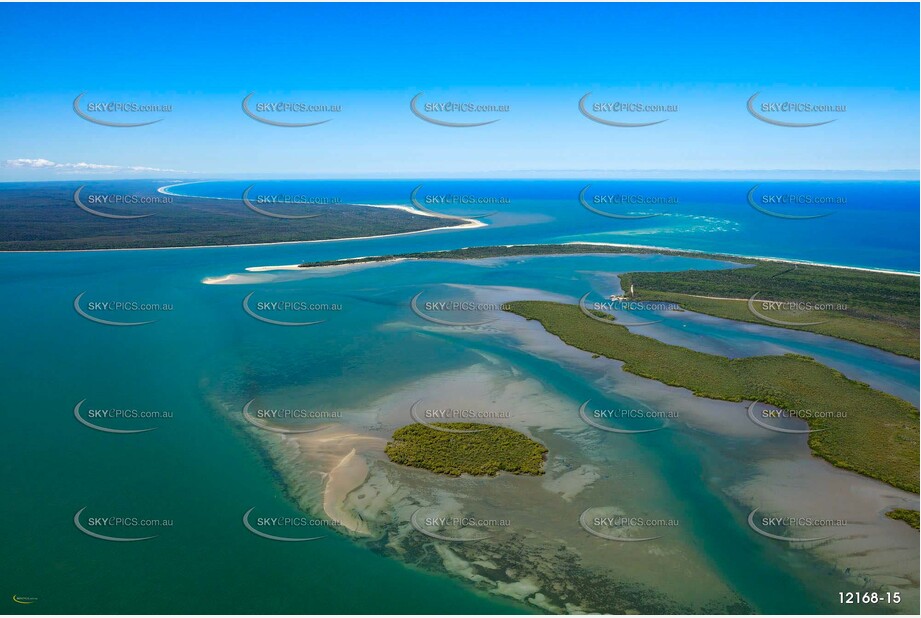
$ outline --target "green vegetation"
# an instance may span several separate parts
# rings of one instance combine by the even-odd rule
[[[0,251],[39,251],[204,246],[290,242],[389,234],[424,230],[432,228],[459,225],[462,221],[414,215],[404,211],[342,204],[295,205],[277,204],[261,206],[279,214],[319,214],[314,218],[297,220],[270,218],[249,210],[241,200],[220,200],[161,195],[156,192],[157,187],[168,183],[164,181],[135,180],[131,181],[103,181],[88,183],[81,195],[83,202],[90,208],[110,214],[154,214],[149,217],[130,220],[117,220],[98,217],[83,211],[74,203],[73,194],[82,182],[4,183],[0,192]],[[148,203],[122,204],[116,207],[89,202],[89,196],[125,196]]]
[[[697,396],[730,401],[755,400],[793,411],[809,411],[810,418],[804,418],[810,428],[824,431],[809,434],[809,445],[816,454],[835,465],[882,481],[901,489],[919,492],[919,414],[917,408],[900,399],[873,389],[811,359],[800,355],[768,356],[732,359],[691,350],[632,333],[623,326],[602,323],[585,316],[577,306],[541,301],[518,301],[507,304],[506,310],[530,320],[538,320],[545,329],[569,345],[624,362],[623,370],[691,391]],[[831,414],[836,418],[816,418]]]
[[[463,474],[480,475],[494,475],[501,471],[523,474],[542,475],[543,456],[548,451],[544,446],[513,430],[497,426],[477,423],[456,422],[452,423],[432,423],[433,426],[456,431],[476,431],[472,433],[454,433],[437,430],[430,426],[418,423],[399,428],[393,435],[393,441],[387,444],[385,451],[392,462],[454,476]]]
[[[919,511],[915,510],[905,509],[895,509],[886,513],[886,516],[892,519],[904,521],[913,528],[918,529],[921,527],[921,522],[919,522]]]
[[[519,245],[512,246],[473,247],[445,251],[398,254],[300,264],[305,268],[400,259],[443,260],[462,260],[501,257],[556,255],[613,254],[661,255],[720,260],[752,267],[697,271],[627,273],[620,276],[623,290],[634,288],[634,299],[673,302],[688,310],[723,318],[812,332],[860,343],[912,358],[919,358],[919,277],[782,262],[689,251],[594,245]],[[748,301],[755,293],[760,300],[834,306],[828,310],[792,311],[788,308],[765,309],[760,301],[755,303],[757,310],[773,319],[790,322],[824,322],[816,325],[782,325],[766,321],[749,312]]]
[[[919,358],[919,278],[913,277],[844,269],[770,262],[761,262],[750,268],[705,271],[695,270],[675,272],[636,272],[621,275],[622,288],[629,291],[632,285],[636,300],[672,301],[688,310],[730,319],[802,330],[849,340],[913,358]],[[758,300],[754,303],[757,311],[773,319],[788,322],[823,322],[820,324],[799,326],[775,324],[761,319],[749,310],[748,301],[756,293]],[[762,306],[761,299],[789,303],[809,303],[811,307],[793,309],[790,305],[775,308]],[[829,306],[828,310],[814,310],[818,305]]]
[[[322,267],[336,265],[386,261],[396,259],[447,260],[469,260],[499,257],[606,254],[634,255],[638,254],[653,255],[665,255],[708,259],[727,260],[741,264],[756,264],[756,260],[688,251],[664,249],[651,249],[639,247],[625,247],[594,245],[536,245],[525,245],[472,247],[461,249],[371,256],[341,260],[309,262],[299,265],[305,268]]]

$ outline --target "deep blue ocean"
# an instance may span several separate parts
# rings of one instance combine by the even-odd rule
[[[334,198],[342,202],[408,206],[412,193],[424,208],[452,215],[484,215],[485,227],[340,241],[188,249],[0,254],[5,390],[4,460],[0,472],[6,493],[6,522],[0,540],[17,572],[2,574],[10,593],[38,598],[42,611],[68,613],[515,613],[538,609],[478,590],[459,579],[417,568],[335,532],[316,543],[274,543],[247,533],[240,516],[249,508],[289,517],[300,512],[284,467],[261,450],[240,421],[240,406],[252,397],[309,399],[309,406],[372,408],[375,401],[442,374],[486,367],[508,383],[532,380],[550,397],[577,403],[588,398],[626,406],[674,405],[692,421],[702,406],[725,412],[747,429],[743,406],[660,392],[660,384],[621,372],[590,369],[526,345],[529,325],[512,320],[483,333],[436,331],[409,310],[409,299],[422,290],[428,299],[467,299],[477,294],[551,294],[573,301],[588,291],[601,297],[617,292],[617,273],[644,270],[721,269],[733,265],[707,258],[648,255],[588,255],[464,261],[405,261],[365,267],[251,272],[252,267],[474,246],[568,242],[608,242],[798,260],[918,273],[918,182],[765,182],[756,188],[751,205],[753,182],[514,181],[349,181],[222,181],[178,186],[177,194],[225,198],[227,209],[243,208],[241,193],[253,184],[251,196]],[[680,552],[760,613],[917,612],[916,597],[897,607],[840,606],[837,593],[854,585],[841,569],[805,550],[758,536],[745,525],[750,505],[732,491],[786,461],[811,468],[801,480],[819,499],[839,496],[824,483],[845,473],[810,458],[804,436],[732,434],[684,420],[647,438],[620,437],[581,446],[607,474],[628,468],[650,483],[623,475],[615,492],[585,491],[584,500],[632,501],[681,518]],[[918,361],[857,344],[803,332],[666,311],[647,335],[727,357],[797,352],[918,405]],[[306,299],[343,304],[321,327],[287,329],[253,320],[240,305],[249,292],[267,300]],[[73,525],[74,514],[85,507],[90,514],[169,518],[174,524],[148,543],[108,543],[82,535]],[[174,411],[150,433],[120,436],[91,430],[74,420],[74,405],[84,399],[90,405]],[[150,325],[118,329],[85,320],[74,311],[74,298],[83,292],[88,299],[170,304]],[[637,580],[654,588],[672,555],[651,553],[632,567]],[[897,521],[893,534],[867,538],[870,552],[918,535]],[[847,475],[857,501],[880,483]],[[917,506],[917,497],[882,488],[894,496],[888,506]],[[653,217],[630,220],[593,213],[578,200],[582,196],[591,208],[610,214]],[[847,568],[864,569],[857,555],[846,557]],[[899,577],[887,563],[872,575]],[[833,200],[825,204],[801,203],[802,196]],[[557,509],[583,509],[582,497]],[[581,535],[574,516],[565,523]],[[574,416],[577,405],[559,409]]]
[[[488,227],[442,234],[436,233],[367,241],[339,243],[315,243],[295,250],[305,260],[504,244],[572,242],[578,241],[644,245],[761,257],[774,257],[838,265],[912,272],[919,272],[919,183],[914,181],[752,181],[612,181],[538,180],[334,181],[323,180],[217,181],[184,185],[170,190],[181,195],[224,198],[239,203],[243,190],[254,184],[251,196],[286,196],[337,199],[344,203],[392,204],[407,205],[415,188],[417,201],[431,210],[454,215],[489,215],[482,218]],[[584,208],[578,196],[585,189],[584,199],[592,208],[606,213],[631,216],[657,215],[642,219],[609,218]],[[809,219],[791,219],[765,214],[762,210],[789,216],[825,216]]]

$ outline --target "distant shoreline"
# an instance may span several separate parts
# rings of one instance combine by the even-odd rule
[[[572,246],[592,246],[616,248],[625,250],[623,254],[627,254],[631,250],[637,250],[648,253],[689,255],[693,257],[721,259],[742,259],[763,262],[771,262],[822,267],[899,276],[921,277],[921,273],[830,264],[802,260],[772,257],[710,252],[699,250],[678,249],[658,246],[577,241],[562,243],[503,245],[475,247],[405,254],[398,254],[337,259],[324,262],[271,266],[259,266],[246,269],[255,272],[262,272],[274,270],[294,270],[298,268],[323,268],[355,264],[414,259],[423,260],[429,256],[435,259],[455,259],[459,260],[500,258],[505,256],[499,255],[478,257],[438,258],[438,254],[469,250],[507,249],[532,247],[539,248],[546,248]],[[540,256],[561,255],[549,252],[529,254],[527,253],[515,254],[521,256]],[[568,253],[563,255],[578,255],[578,253]]]
[[[405,236],[438,231],[471,229],[488,226],[482,221],[449,215],[443,215],[417,210],[411,206],[395,204],[391,205],[377,204],[349,204],[356,206],[401,210],[414,215],[465,221],[462,225],[436,227],[427,229],[368,236],[360,236],[322,239],[267,242],[178,246],[164,247],[139,247],[83,249],[18,250],[0,251],[0,255],[6,253],[15,254],[38,253],[73,253],[119,251],[150,251],[250,247],[338,242]],[[901,276],[921,277],[921,272],[906,271],[878,268],[851,266],[769,256],[753,256],[729,253],[717,253],[694,249],[680,249],[662,246],[582,241],[571,241],[560,243],[505,245],[476,247],[482,249],[498,247],[520,247],[589,246],[610,247],[622,249],[634,249],[647,252],[660,252],[664,254],[692,254],[698,257],[711,257],[719,259],[731,258],[822,267]],[[178,182],[158,187],[156,192],[169,196],[198,199],[232,200],[232,198],[189,196],[169,191],[175,187],[216,181],[210,180]],[[391,260],[401,255],[395,254],[333,260],[341,265]],[[251,267],[260,271],[285,270],[301,267],[300,263],[289,265]],[[434,256],[440,253],[474,248],[473,247],[425,252]]]
[[[488,225],[480,221],[459,216],[440,214],[419,210],[413,207],[399,204],[377,204],[355,203],[351,202],[343,205],[399,210],[415,215],[444,219],[465,221],[465,225],[457,226],[450,226],[430,229],[459,229],[485,226]],[[213,181],[193,181],[189,182],[179,183],[158,188],[157,192],[169,196],[198,199],[228,200],[233,202],[236,198],[184,195],[171,192],[168,190],[175,187]],[[350,237],[328,240],[345,240],[358,237]],[[321,240],[313,241],[293,241],[296,242],[324,242]],[[375,238],[379,236],[366,236],[361,238]],[[386,236],[400,235],[398,234],[390,234]]]
[[[197,245],[162,247],[136,247],[85,249],[16,250],[0,251],[0,254],[7,253],[23,254],[28,253],[73,253],[119,251],[151,251],[220,248],[248,247],[335,242],[393,237],[447,230],[464,230],[488,226],[481,221],[449,215],[441,215],[417,210],[410,206],[354,203],[346,205],[354,206],[395,210],[399,210],[415,215],[440,219],[446,219],[465,222],[459,225],[451,225],[410,231],[368,236],[357,236],[323,239],[252,243]],[[192,181],[158,187],[157,192],[168,196],[197,199],[232,200],[231,198],[188,196],[169,192],[170,188],[184,185],[211,181]]]
[[[698,250],[689,250],[685,249],[679,250],[664,247],[591,242],[585,241],[575,241],[564,244],[587,245],[601,245],[625,248],[639,248],[666,251],[680,251],[684,253],[698,253],[702,256],[715,256],[739,258],[770,262],[774,262],[832,268],[884,274],[921,277],[921,273],[863,267],[837,265],[804,260],[763,256],[751,256],[739,254],[723,253],[714,253]]]
[[[650,253],[671,254],[693,254],[693,257],[723,259],[744,259],[748,260],[813,266],[891,275],[921,278],[921,273],[915,272],[842,265],[767,256],[753,256],[725,253],[716,253],[691,249],[679,249],[647,245],[637,245],[580,241],[574,241],[565,243],[498,245],[505,248],[518,247],[590,246],[611,247],[628,250],[635,249]],[[410,235],[433,231],[466,229],[487,225],[477,221],[475,226],[451,226],[376,236],[300,241],[288,241],[264,243],[223,244],[170,247],[150,247],[103,249],[22,250],[16,251],[0,251],[0,255],[7,254],[29,254],[140,251],[184,250],[285,245],[351,241]],[[253,272],[264,272],[276,270],[293,270],[313,268],[323,268],[365,263],[385,262],[412,259],[427,259],[419,257],[402,257],[398,254],[342,258],[320,266],[304,266],[300,264],[273,265],[248,267],[246,270]],[[459,249],[437,250],[426,252],[432,256],[447,252],[472,248],[464,247]],[[497,246],[484,246],[476,248],[486,249]],[[527,254],[536,256],[553,254]]]

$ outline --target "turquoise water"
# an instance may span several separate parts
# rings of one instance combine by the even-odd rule
[[[588,291],[603,293],[619,271],[725,268],[727,264],[708,260],[655,256],[579,256],[464,263],[414,262],[335,272],[246,274],[246,267],[437,248],[591,238],[610,233],[609,220],[581,213],[561,227],[561,201],[521,201],[513,214],[496,215],[496,227],[381,239],[295,245],[177,250],[0,255],[5,381],[3,448],[5,582],[10,593],[40,599],[20,612],[415,613],[500,613],[529,611],[525,606],[482,594],[449,577],[420,571],[333,532],[316,543],[275,543],[247,533],[240,519],[249,507],[274,516],[295,516],[298,512],[272,463],[241,425],[237,411],[249,399],[299,387],[308,389],[317,408],[366,402],[416,379],[479,362],[478,351],[497,356],[555,392],[575,400],[618,397],[597,387],[595,377],[567,364],[529,354],[503,333],[488,337],[422,333],[425,324],[408,310],[409,299],[421,290],[430,298],[463,297],[463,289],[447,285],[514,287],[577,298]],[[723,494],[725,487],[746,476],[743,452],[758,445],[678,428],[632,443],[637,465],[655,475],[663,486],[661,507],[689,523],[683,531],[725,582],[757,611],[776,613],[839,612],[836,590],[848,589],[834,571],[807,554],[753,535],[745,525],[745,510]],[[847,374],[918,403],[918,363],[853,344],[777,329],[752,329],[721,321],[665,315],[654,337],[692,337],[731,356],[762,348],[810,353]],[[633,242],[917,271],[917,248],[905,225],[891,225],[906,212],[894,206],[878,220],[877,237],[895,234],[884,251],[864,235],[860,251],[836,252],[841,237],[794,233],[822,240],[807,249],[790,241],[771,250],[760,233],[749,250],[730,232],[676,232],[631,237]],[[317,327],[288,329],[260,323],[244,313],[240,302],[251,291],[262,300],[308,300],[342,305]],[[169,519],[173,525],[156,528],[157,539],[135,543],[107,543],[79,533],[73,515],[85,506],[87,517],[115,515]],[[156,432],[118,436],[86,429],[73,418],[74,405],[85,398],[88,406],[171,410],[173,418],[112,424],[134,429],[156,424]],[[90,322],[75,313],[72,301],[83,291],[87,300],[119,300],[172,305],[144,317],[158,322],[140,327],[116,328]],[[356,200],[390,204],[404,187],[352,184]],[[202,279],[230,274],[249,276],[239,285],[202,285]],[[464,190],[500,193],[501,183],[482,183]],[[562,185],[536,183],[527,191],[559,193]],[[901,196],[918,185],[895,185],[884,190]],[[139,536],[138,529],[118,528],[112,534]],[[109,319],[134,319],[138,314],[114,312]],[[718,188],[683,188],[703,195]],[[738,225],[752,225],[746,210]]]
[[[456,215],[486,214],[490,227],[458,232],[347,243],[318,244],[281,253],[308,260],[485,245],[583,241],[646,245],[742,255],[786,258],[838,265],[919,272],[919,241],[914,231],[919,227],[918,182],[912,181],[778,181],[762,182],[755,177],[749,181],[653,181],[497,180],[493,181],[445,180],[418,182],[402,181],[219,181],[183,185],[170,190],[180,195],[227,198],[229,208],[242,208],[239,197],[252,184],[251,198],[296,196],[336,198],[346,203],[409,204],[413,190],[419,186],[416,200],[429,209]],[[590,184],[584,199],[595,209],[614,214],[653,214],[659,216],[638,220],[611,219],[588,211],[580,204],[579,193]],[[748,193],[757,185],[753,198],[756,204],[779,214],[798,215],[830,214],[818,219],[792,220],[763,215],[748,203]],[[428,201],[450,197],[493,201],[483,204],[454,202],[444,205]],[[799,204],[799,200],[835,200],[830,204]],[[762,200],[783,199],[789,203],[763,205]],[[594,203],[606,199],[619,202]],[[636,204],[641,199],[651,204]]]
[[[5,339],[5,417],[3,478],[5,486],[3,541],[6,570],[2,578],[11,593],[40,599],[26,611],[77,613],[84,612],[222,613],[515,612],[522,610],[502,601],[473,594],[446,578],[413,571],[334,534],[318,542],[300,544],[272,543],[250,535],[241,524],[242,513],[251,507],[282,517],[296,513],[275,476],[247,438],[212,409],[203,380],[234,370],[244,342],[227,338],[234,334],[213,313],[214,289],[200,285],[201,272],[187,271],[185,254],[160,252],[142,275],[139,269],[152,254],[131,255],[126,261],[110,259],[116,254],[22,256],[32,276],[25,276],[22,262],[3,260],[3,293],[7,300]],[[78,317],[71,306],[73,291],[89,287],[119,294],[167,296],[175,302],[175,310],[152,328],[122,329],[94,324]],[[88,430],[73,419],[73,404],[84,398],[97,405],[173,411],[175,418],[158,421],[159,429],[146,435],[116,436]],[[71,522],[75,512],[83,507],[96,516],[114,515],[173,519],[173,527],[160,531],[160,538],[142,543],[106,543],[80,534]]]

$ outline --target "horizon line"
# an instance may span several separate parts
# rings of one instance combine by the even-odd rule
[[[429,180],[664,180],[886,180],[921,181],[921,171],[908,169],[892,170],[641,170],[606,172],[599,170],[582,170],[583,174],[577,174],[578,170],[546,170],[444,174],[421,173],[416,175],[403,173],[396,174],[372,173],[361,175],[303,175],[279,173],[232,173],[212,175],[197,174],[184,177],[180,174],[170,175],[130,176],[80,176],[38,179],[0,179],[0,184],[17,183],[144,181],[166,181],[181,183],[247,180],[304,180],[309,181],[338,180],[392,180],[396,181]]]

